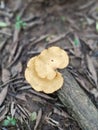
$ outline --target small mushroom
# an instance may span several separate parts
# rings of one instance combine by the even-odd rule
[[[39,55],[34,57],[30,59],[27,65],[27,67],[25,71],[25,77],[26,79],[36,91],[42,91],[46,93],[52,93],[56,91],[62,87],[63,83],[63,78],[61,74],[57,71],[57,68],[61,69],[66,67],[67,66],[69,62],[69,58],[66,52],[58,47],[52,46],[54,47],[51,47],[42,51]]]

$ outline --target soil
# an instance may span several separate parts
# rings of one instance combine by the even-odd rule
[[[37,1],[29,0],[19,0],[15,1],[11,0],[2,0],[0,3],[0,20],[4,24],[0,23],[0,130],[49,130],[81,130],[78,124],[67,111],[67,110],[58,98],[56,92],[52,94],[46,94],[41,92],[37,92],[32,89],[25,79],[24,74],[27,64],[28,60],[32,57],[37,55],[43,50],[51,46],[58,46],[65,50],[68,54],[70,58],[70,62],[67,68],[72,73],[74,77],[98,109],[98,84],[97,80],[98,70],[98,11],[98,0],[81,0],[76,1],[72,0],[53,0],[35,0]],[[10,117],[16,120],[15,125],[10,124],[6,126],[3,124],[7,117]]]

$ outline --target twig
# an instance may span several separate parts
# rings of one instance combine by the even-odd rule
[[[4,41],[3,40],[1,44],[0,42],[0,51],[2,51],[4,47],[5,46],[8,39],[7,37]]]
[[[20,48],[19,48],[17,53],[16,54],[16,55],[12,61],[7,67],[8,68],[12,66],[17,60],[21,54],[23,47],[24,46],[20,46]],[[16,49],[16,48],[15,47],[15,49]],[[14,55],[13,54],[13,56],[14,56]]]
[[[53,39],[52,41],[48,42],[48,45],[55,43],[55,42],[59,41],[64,38],[69,34],[69,31],[64,34],[62,34]]]
[[[93,4],[94,4],[95,1],[94,0],[92,1],[86,2],[88,3],[81,6],[77,9],[82,10],[83,10],[87,8]]]
[[[98,40],[98,35],[94,34],[85,34],[85,38],[95,39]],[[84,34],[83,35],[84,37]]]
[[[38,112],[38,114],[36,122],[34,129],[35,130],[37,130],[37,128],[40,122],[42,115],[42,111],[41,108]]]
[[[21,105],[17,104],[17,106],[20,110],[25,116],[25,117],[29,118],[29,114]]]
[[[33,90],[34,89],[29,89],[31,90],[28,90],[28,92],[32,92],[31,93],[41,97],[41,98],[45,98],[45,99],[54,101],[55,99],[51,97],[50,96],[40,92],[40,93]]]
[[[25,22],[29,22],[29,21],[37,19],[36,20],[40,17],[38,16],[36,16],[32,14],[33,15],[31,15],[26,18],[21,19]]]
[[[28,29],[37,25],[43,24],[43,21],[41,20],[37,20],[35,21],[29,22],[26,26],[25,28],[24,26],[24,29]]]
[[[1,15],[11,18],[14,16],[12,15],[14,14],[3,11],[0,10],[0,17]]]
[[[18,47],[18,42],[16,42],[15,41],[14,46],[11,52],[10,51],[10,55],[8,61],[10,64],[11,62],[12,61],[15,54]]]
[[[0,114],[0,122],[4,119],[9,110],[9,107],[4,106],[3,108],[3,110],[0,106],[0,110],[1,108],[2,110],[2,114]],[[1,127],[1,126],[0,125],[0,127]]]
[[[44,34],[46,35],[43,35],[38,38],[36,38],[38,39],[34,41],[33,44],[33,45],[38,43],[45,39],[50,35],[48,34]]]
[[[16,80],[23,79],[23,77],[21,77],[15,78],[17,77],[13,78],[9,80],[1,85],[0,84],[0,88],[5,86],[11,82]]]
[[[8,35],[9,37],[13,35],[9,32],[7,32],[0,30],[0,34]]]
[[[28,90],[28,92],[29,92],[36,95],[41,97],[42,98],[46,98],[44,99],[55,101],[55,99],[45,94],[40,92],[40,93],[35,91],[32,89]]]

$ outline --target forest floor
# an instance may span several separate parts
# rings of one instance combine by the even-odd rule
[[[32,57],[39,54],[43,50],[51,46],[58,46],[67,51],[70,58],[70,62],[67,68],[72,73],[74,77],[98,109],[98,81],[97,77],[98,73],[98,1],[96,0],[76,0],[74,3],[74,0],[62,0],[62,3],[58,0],[36,0],[35,2],[32,0],[17,0],[15,1],[11,0],[7,1],[5,0],[1,0],[0,3],[0,130],[49,130],[81,130],[78,124],[72,116],[68,114],[67,110],[58,98],[56,92],[52,94],[46,94],[37,92],[32,89],[25,79],[24,74],[27,64],[28,60]]]

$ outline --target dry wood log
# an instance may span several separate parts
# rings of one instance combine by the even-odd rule
[[[77,121],[79,125],[82,130],[98,130],[98,111],[94,104],[92,102],[86,94],[79,85],[74,78],[71,73],[66,70],[65,70],[61,73],[63,73],[64,80],[64,84],[62,88],[63,89],[60,89],[57,93],[58,96],[61,101],[67,109],[70,115]]]

